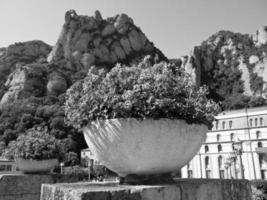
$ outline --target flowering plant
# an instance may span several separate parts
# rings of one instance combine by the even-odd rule
[[[7,148],[4,154],[6,157],[13,158],[19,158],[37,160],[43,160],[57,158],[61,155],[62,151],[61,145],[59,140],[55,139],[55,137],[47,133],[47,129],[45,128],[37,127],[39,128],[33,128],[28,130],[26,134],[18,136],[18,138],[10,143]]]
[[[78,128],[85,126],[90,121],[98,119],[127,118],[135,118],[139,119],[152,118],[157,119],[161,118],[178,119],[183,119],[190,123],[201,123],[211,127],[214,116],[218,111],[218,106],[212,100],[208,100],[206,96],[207,92],[206,87],[196,88],[188,74],[173,64],[169,64],[162,62],[151,66],[150,61],[146,60],[137,65],[129,67],[118,64],[107,73],[102,70],[91,69],[88,73],[87,77],[82,81],[76,83],[67,91],[65,107],[66,119],[67,123]]]

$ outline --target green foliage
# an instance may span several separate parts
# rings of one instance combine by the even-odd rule
[[[85,125],[90,121],[97,119],[126,118],[135,118],[139,119],[152,118],[157,119],[161,118],[178,119],[183,119],[190,123],[204,123],[210,127],[215,115],[218,110],[218,106],[212,101],[206,98],[207,91],[204,86],[198,90],[193,86],[189,77],[184,71],[171,64],[167,64],[163,62],[152,66],[148,60],[141,63],[137,66],[130,67],[118,65],[114,67],[111,71],[107,73],[102,70],[97,73],[90,71],[84,81],[79,82],[72,86],[67,92],[65,109],[67,122],[71,125],[80,128]]]
[[[48,133],[48,129],[47,128],[43,128],[37,127],[39,128],[33,128],[28,130],[25,135],[21,135],[15,140],[10,143],[7,148],[5,154],[7,157],[11,157],[27,159],[38,160],[43,160],[55,158],[59,158],[63,152],[62,145],[60,141],[61,140],[56,140],[56,138]]]
[[[210,91],[209,97],[215,101],[220,103],[223,109],[238,109],[246,107],[263,106],[266,102],[260,97],[256,98],[244,95],[244,85],[241,77],[242,73],[239,69],[238,66],[241,60],[247,65],[250,76],[250,87],[253,93],[259,94],[262,90],[263,86],[263,79],[254,72],[254,64],[249,64],[249,57],[256,54],[261,60],[267,52],[267,45],[263,45],[259,47],[255,46],[251,37],[245,34],[235,33],[228,31],[221,31],[211,36],[208,40],[203,42],[199,48],[201,51],[201,84],[204,84],[208,86]],[[210,65],[207,65],[207,59],[212,61]]]
[[[267,181],[261,180],[255,180],[250,182],[252,187],[252,200],[267,200]]]
[[[68,157],[68,152],[75,152],[79,154],[80,149],[87,147],[83,137],[78,131],[64,123],[64,115],[65,117],[63,106],[64,101],[61,100],[62,96],[57,97],[53,96],[48,96],[44,97],[32,97],[25,99],[21,99],[9,104],[6,104],[2,109],[0,113],[0,141],[7,146],[12,141],[16,140],[20,135],[24,135],[29,129],[36,127],[46,127],[49,134],[62,141],[64,145],[63,149],[65,153],[63,160],[66,159],[66,163],[74,163],[67,161]],[[74,143],[79,143],[79,148],[74,147]]]
[[[251,73],[250,76],[250,86],[251,90],[255,92],[260,91],[262,90],[264,82],[263,83],[263,78],[258,76],[257,73]]]

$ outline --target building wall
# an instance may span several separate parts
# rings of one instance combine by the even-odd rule
[[[0,174],[17,174],[21,173],[17,167],[17,165],[15,161],[9,161],[4,159],[0,159]]]
[[[240,156],[242,161],[244,173],[246,179],[267,179],[266,167],[265,163],[259,154],[254,150],[258,147],[267,147],[267,107],[262,107],[260,108],[247,109],[224,112],[218,115],[211,131],[207,133],[207,139],[193,159],[187,165],[182,168],[182,177],[186,178],[190,177],[195,178],[241,178]],[[233,142],[241,142],[243,151],[241,156],[237,155],[235,150],[233,148]],[[229,157],[236,158],[236,160],[227,165]]]

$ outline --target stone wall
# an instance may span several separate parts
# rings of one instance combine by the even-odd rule
[[[251,200],[251,192],[250,183],[246,180],[227,180],[205,179],[179,179],[175,184],[167,185],[120,185],[117,183],[86,183],[64,184],[58,184],[50,185],[46,184],[42,186],[41,200],[89,200],[120,200],[124,199],[135,200]]]
[[[40,200],[41,184],[46,183],[52,184],[53,183],[71,182],[75,182],[79,181],[77,176],[65,175],[24,175],[20,174],[22,175],[0,175],[0,200]]]

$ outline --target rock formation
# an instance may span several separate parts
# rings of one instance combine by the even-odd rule
[[[267,98],[267,41],[266,28],[264,26],[258,30],[256,35],[252,36],[245,34],[235,33],[228,31],[221,31],[213,35],[207,40],[200,45],[195,47],[189,56],[183,57],[181,65],[195,78],[195,81],[198,86],[205,84],[210,88],[211,97],[218,101],[222,102],[225,108],[241,108],[248,104],[252,98],[254,101],[256,97],[262,98]],[[237,102],[232,105],[233,101],[242,101],[246,102],[240,106]]]
[[[51,50],[50,46],[41,41],[35,41],[22,42],[11,45],[6,48],[1,48],[0,51],[0,98],[5,98],[0,102],[7,102],[8,98],[10,102],[12,98],[13,100],[17,98],[17,92],[18,88],[16,85],[16,89],[13,88],[14,84],[18,85],[17,81],[21,82],[25,78],[23,73],[18,73],[18,68],[21,68],[21,66],[33,63],[46,63],[46,58]],[[8,94],[3,97],[6,91]],[[13,76],[15,80],[11,81]]]
[[[53,48],[41,41],[32,41],[14,44],[0,50],[0,141],[6,145],[20,134],[37,125],[48,127],[49,131],[58,138],[66,138],[68,134],[74,135],[74,140],[81,144],[81,149],[84,139],[72,127],[68,127],[64,122],[64,112],[65,92],[72,84],[86,77],[89,68],[94,68],[90,71],[97,72],[100,68],[109,71],[117,62],[128,65],[137,64],[144,59],[148,59],[152,64],[168,60],[163,54],[134,23],[132,19],[124,13],[104,20],[99,11],[95,12],[93,17],[77,15],[75,11],[71,10],[65,13],[65,22],[59,37]],[[254,36],[226,31],[221,31],[215,34],[198,46],[188,55],[176,60],[169,60],[169,62],[174,62],[175,66],[182,67],[191,74],[197,86],[205,84],[209,87],[210,91],[209,97],[221,103],[224,109],[242,108],[247,105],[252,106],[262,105],[266,101],[259,98],[267,98],[267,34],[266,27],[261,27]]]
[[[158,61],[167,59],[153,44],[137,26],[135,26],[133,20],[125,14],[121,14],[107,19],[103,19],[99,11],[95,11],[95,15],[90,17],[77,15],[75,11],[71,10],[71,11],[66,12],[65,19],[65,24],[64,24],[60,35],[56,44],[48,57],[48,62],[56,62],[63,59],[67,61],[69,66],[72,66],[76,70],[86,70],[93,65],[102,65],[113,66],[116,62],[120,62],[128,64],[130,63],[137,62],[147,54],[155,56],[157,53]]]
[[[0,81],[2,97],[0,105],[5,103],[14,101],[19,98],[25,98],[29,96],[34,96],[59,95],[65,92],[70,85],[84,77],[90,67],[103,68],[108,70],[118,62],[130,65],[133,63],[137,63],[147,55],[149,55],[157,62],[168,59],[147,38],[143,32],[134,23],[132,19],[125,14],[121,14],[104,20],[98,10],[92,17],[77,15],[74,9],[66,12],[65,17],[65,21],[60,35],[52,51],[50,46],[40,41],[33,41],[21,43],[17,43],[6,48],[0,48],[0,74],[2,78]]]
[[[267,26],[263,26],[261,27],[257,30],[255,35],[253,35],[253,40],[256,45],[259,46],[267,44]]]

